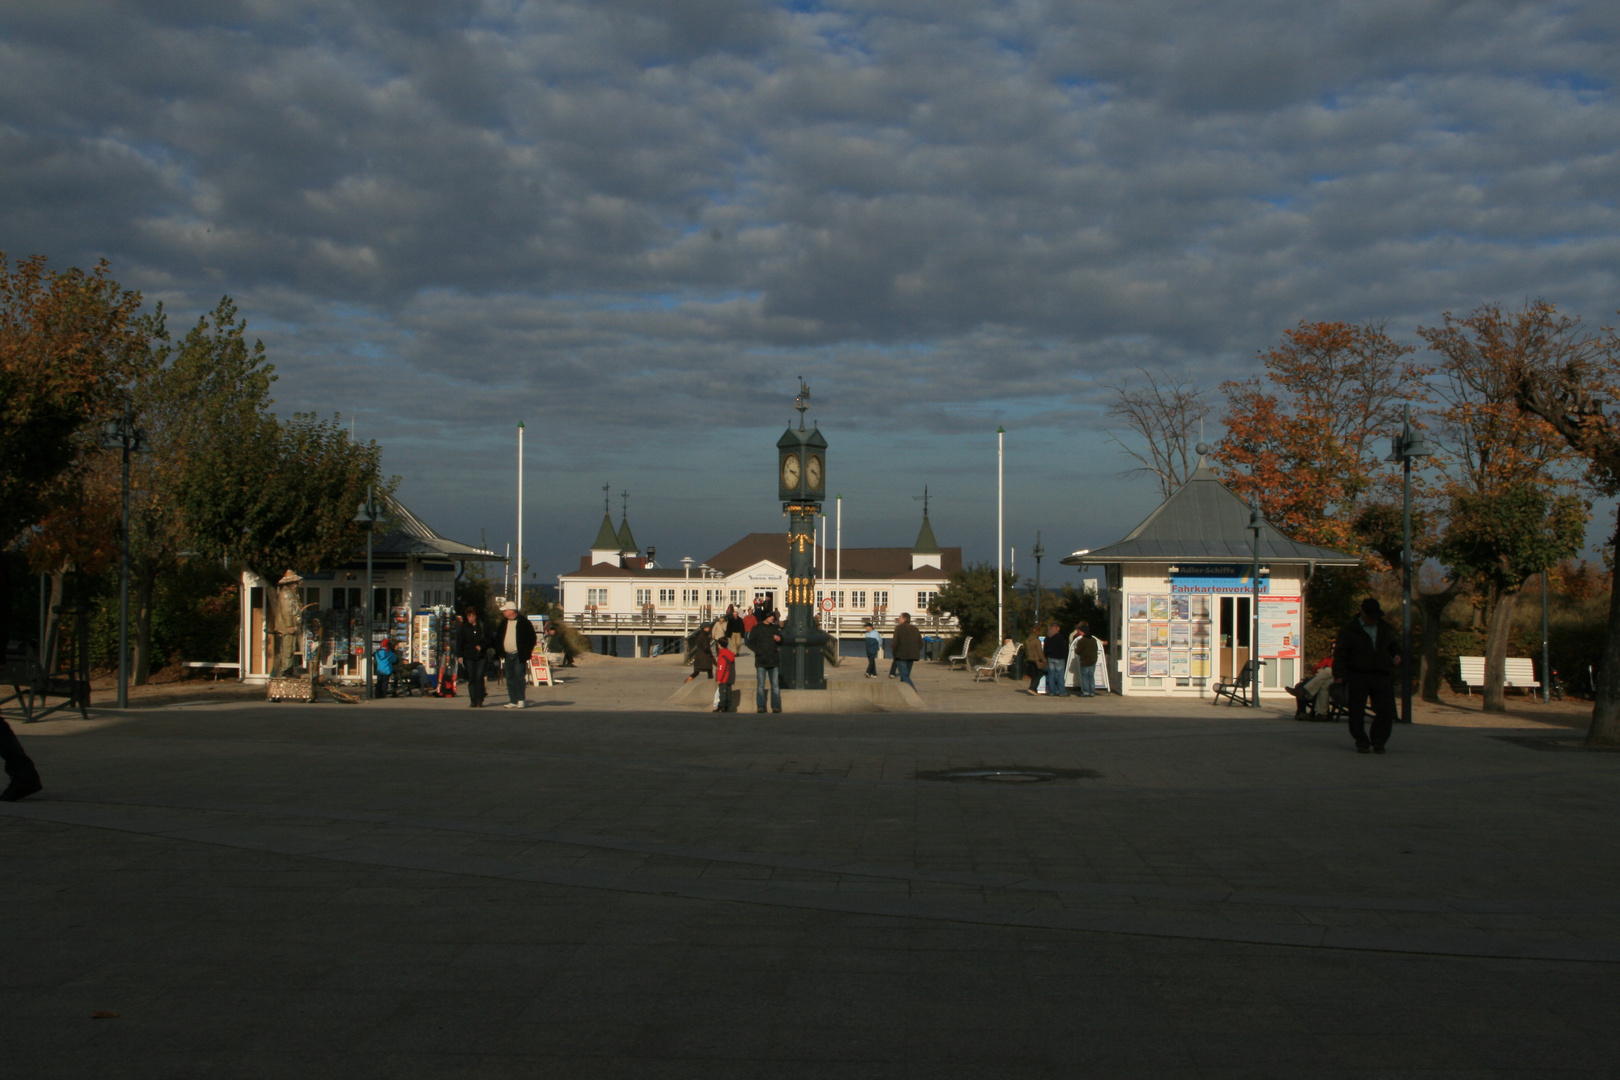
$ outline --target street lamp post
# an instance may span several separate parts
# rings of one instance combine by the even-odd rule
[[[1035,586],[1035,601],[1034,618],[1036,627],[1040,627],[1041,583],[1041,561],[1046,551],[1041,542],[1041,533],[1038,529],[1036,543],[1031,551],[1036,563]],[[1001,644],[998,640],[997,647],[999,648]]]
[[[131,463],[131,453],[148,452],[145,432],[134,425],[131,401],[126,398],[122,415],[118,420],[108,421],[104,424],[102,445],[107,448],[121,448],[122,466],[120,547],[119,668],[116,702],[118,709],[126,708],[128,703],[129,646],[128,642],[129,602],[129,554]]]
[[[1250,704],[1259,707],[1260,675],[1259,610],[1260,584],[1259,539],[1264,523],[1258,499],[1258,491],[1251,493],[1251,515],[1249,528],[1252,532],[1251,609],[1251,637],[1249,653],[1250,677]]]
[[[1401,434],[1391,438],[1391,453],[1384,461],[1401,463],[1403,474],[1403,539],[1402,562],[1402,632],[1401,723],[1411,723],[1412,673],[1412,620],[1411,473],[1413,459],[1431,456],[1432,451],[1420,432],[1414,432],[1410,422],[1410,408],[1403,405],[1403,425]]]
[[[365,632],[363,642],[363,653],[366,676],[366,698],[375,699],[375,689],[373,647],[373,612],[375,601],[375,589],[373,579],[373,540],[375,527],[381,515],[379,507],[374,499],[374,486],[368,485],[366,500],[360,504],[355,520],[366,529],[367,539],[366,566],[366,586],[364,592]]]

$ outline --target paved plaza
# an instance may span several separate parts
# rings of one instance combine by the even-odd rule
[[[1525,705],[1490,721],[1460,703],[1422,712],[1381,757],[1356,755],[1341,728],[1292,722],[1290,711],[1106,698],[1046,701],[925,666],[916,702],[890,712],[754,714],[750,662],[742,663],[745,712],[716,716],[681,695],[678,666],[592,659],[522,712],[419,699],[351,705],[264,704],[193,686],[150,706],[18,728],[48,785],[40,797],[0,807],[5,932],[0,938],[0,1069],[15,1078],[370,1077],[1612,1077],[1620,1075],[1620,754],[1578,751],[1577,710]]]

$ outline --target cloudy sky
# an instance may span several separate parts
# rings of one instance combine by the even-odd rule
[[[830,487],[845,494],[845,545],[911,543],[926,483],[940,541],[995,557],[995,427],[1007,427],[1007,530],[1022,569],[1038,528],[1052,554],[1115,540],[1158,502],[1110,440],[1106,385],[1150,364],[1209,385],[1256,370],[1255,354],[1301,319],[1385,320],[1397,337],[1484,302],[1544,297],[1598,322],[1620,307],[1619,4],[1397,0],[1068,2],[632,0],[521,2],[0,0],[0,249],[79,266],[105,256],[120,282],[164,303],[180,327],[231,294],[279,367],[278,409],[339,412],[383,446],[406,502],[448,535],[503,545],[515,530],[515,423],[528,424],[527,550],[543,578],[573,567],[601,521],[601,485],[630,490],[632,527],[663,561],[708,556],[746,531],[779,528],[772,447],[803,374],[830,447]]]

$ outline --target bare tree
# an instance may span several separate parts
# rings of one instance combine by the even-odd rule
[[[1213,410],[1212,404],[1192,380],[1176,380],[1161,368],[1157,372],[1138,367],[1138,374],[1146,385],[1137,385],[1129,378],[1116,385],[1104,384],[1116,396],[1108,411],[1110,415],[1121,419],[1140,440],[1145,449],[1138,450],[1117,436],[1112,437],[1127,454],[1141,464],[1123,475],[1150,474],[1158,478],[1165,499],[1188,479],[1196,465],[1195,430]]]

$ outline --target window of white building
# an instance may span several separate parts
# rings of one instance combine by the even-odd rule
[[[919,612],[926,612],[937,595],[937,591],[930,591],[920,590],[916,592],[917,602],[917,607]]]
[[[851,606],[856,610],[864,609],[866,605],[866,590],[852,590],[850,595],[851,597]]]
[[[682,607],[693,607],[697,606],[699,602],[700,590],[696,589],[682,589]]]
[[[608,589],[604,587],[602,588],[587,588],[587,605],[607,606],[608,602]]]
[[[658,591],[658,603],[662,606],[674,606],[675,600],[676,590],[672,588],[660,588]]]
[[[635,603],[637,607],[643,607],[652,602],[652,592],[651,588],[637,588],[635,591]]]
[[[886,610],[889,600],[889,595],[887,590],[873,590],[873,604],[874,610]]]

